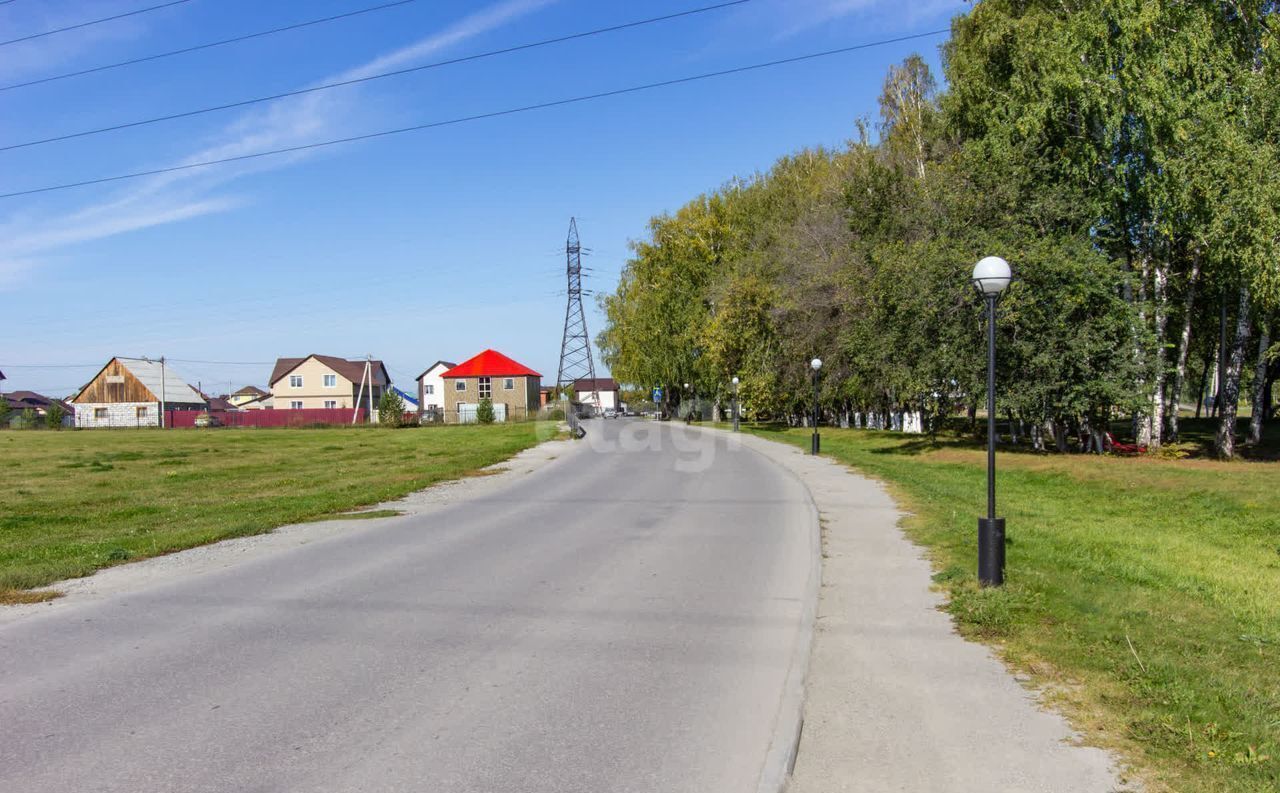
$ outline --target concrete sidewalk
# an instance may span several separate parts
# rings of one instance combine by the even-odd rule
[[[941,606],[944,598],[931,589],[931,569],[921,550],[906,540],[896,525],[902,514],[880,485],[829,459],[811,457],[794,447],[743,434],[744,443],[797,474],[810,490],[823,519],[823,581],[806,691],[805,720],[793,777],[787,789],[793,793],[835,793],[839,791],[928,791],[1000,793],[1100,793],[1133,789],[1120,782],[1113,758],[1102,750],[1075,745],[1076,736],[1063,718],[1042,708],[1033,692],[1023,689],[988,649],[959,637]]]

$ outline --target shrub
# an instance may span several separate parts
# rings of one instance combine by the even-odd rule
[[[62,405],[57,402],[52,402],[49,406],[45,417],[47,426],[51,429],[60,429],[65,415],[65,411]]]
[[[484,398],[478,403],[476,414],[477,421],[482,424],[492,424],[495,420],[495,413],[492,401],[488,398]]]
[[[34,429],[38,427],[38,420],[36,412],[33,408],[28,407],[21,412],[19,419],[19,426],[24,429]]]
[[[397,428],[403,425],[405,408],[403,400],[397,392],[387,388],[383,393],[379,402],[379,424],[384,427]]]
[[[0,395],[0,429],[6,428],[10,419],[11,409],[6,398]]]

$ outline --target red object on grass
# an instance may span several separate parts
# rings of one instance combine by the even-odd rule
[[[1108,432],[1105,436],[1109,450],[1116,454],[1130,455],[1137,454],[1145,454],[1147,451],[1147,447],[1142,445],[1123,443],[1116,441],[1113,435]]]

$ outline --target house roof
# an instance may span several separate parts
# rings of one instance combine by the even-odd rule
[[[268,394],[269,392],[253,385],[248,385],[236,391],[231,396],[242,396],[246,395],[258,397]]]
[[[611,378],[582,378],[574,381],[574,388],[575,392],[580,393],[587,391],[614,391],[619,390],[619,386],[615,380]]]
[[[419,403],[416,395],[412,395],[396,387],[392,387],[392,390],[400,396],[407,406],[416,409]]]
[[[364,376],[365,364],[370,363],[382,370],[384,382],[389,384],[391,379],[382,360],[349,360],[333,356],[313,354],[300,358],[278,358],[268,384],[272,386],[304,362],[310,359],[315,359],[351,382],[360,383]]]
[[[267,403],[273,404],[274,395],[268,393],[245,402],[241,403],[238,409],[247,409],[255,405],[263,405]]]
[[[525,376],[542,377],[539,373],[492,349],[488,349],[441,374],[441,378],[452,378],[494,376]]]
[[[120,357],[116,357],[115,360],[125,367],[131,374],[159,400],[175,403],[200,403],[205,401],[196,389],[187,383],[169,367],[156,360]]]
[[[231,403],[224,397],[210,397],[207,401],[208,410],[227,411],[237,411],[239,408]]]
[[[36,392],[24,390],[5,393],[0,399],[7,401],[11,408],[20,410],[28,407],[39,410],[46,410],[52,403],[59,403],[67,413],[74,413],[73,409],[65,401],[50,398]]]
[[[432,371],[438,367],[443,366],[447,369],[451,369],[457,366],[456,363],[443,360],[438,360],[422,372],[415,380],[420,381]]]

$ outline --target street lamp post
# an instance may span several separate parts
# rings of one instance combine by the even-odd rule
[[[995,338],[996,306],[999,296],[1011,281],[1010,265],[1001,257],[989,256],[980,260],[974,267],[972,281],[986,301],[988,334],[987,401],[988,426],[987,439],[987,517],[979,519],[978,548],[978,575],[982,586],[1001,586],[1004,581],[1005,553],[1005,519],[996,517],[995,494],[995,452],[996,430],[995,375],[995,360],[996,342]]]
[[[819,412],[819,371],[822,365],[822,360],[816,357],[809,363],[812,371],[813,389],[813,411],[812,418],[813,430],[811,442],[811,454],[815,455],[819,454],[820,448],[820,438],[818,430]]]
[[[739,432],[739,406],[738,395],[739,377],[735,376],[732,379],[733,390],[732,411],[733,432]]]

